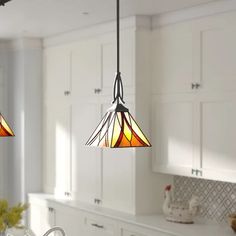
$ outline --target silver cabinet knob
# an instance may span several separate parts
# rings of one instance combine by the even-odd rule
[[[102,90],[100,88],[96,88],[95,90],[94,88],[94,93],[97,94],[99,94]]]
[[[70,94],[70,91],[64,91],[64,95],[67,96],[71,95]]]

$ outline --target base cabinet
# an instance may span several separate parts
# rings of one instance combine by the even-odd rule
[[[143,236],[173,236],[174,234],[167,233],[157,230],[152,230],[147,227],[138,226],[138,225],[130,223],[132,216],[127,214],[122,215],[122,212],[109,211],[100,207],[96,208],[92,205],[76,202],[63,200],[55,200],[52,196],[49,200],[42,194],[29,194],[29,200],[30,206],[29,223],[28,227],[32,229],[33,233],[37,236],[42,236],[46,231],[54,226],[58,226],[63,228],[67,236]],[[56,232],[54,236],[60,236]]]
[[[35,200],[31,201],[30,202],[29,218],[28,225],[29,227],[33,232],[36,236],[42,236],[46,231],[55,226],[55,212],[53,207],[49,205],[48,204],[47,202],[43,201],[33,201]]]
[[[85,235],[88,236],[118,236],[118,233],[117,222],[113,220],[109,219],[105,217],[98,216],[91,214],[87,214],[85,217]]]

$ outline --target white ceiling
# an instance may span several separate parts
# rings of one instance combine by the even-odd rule
[[[115,19],[115,10],[116,0],[12,0],[5,5],[5,7],[0,7],[0,38],[9,38],[22,36],[43,37],[50,36],[64,32],[73,30],[95,24],[108,21]],[[210,2],[215,0],[121,0],[121,16],[124,17],[134,15],[152,15],[184,8],[196,5]],[[89,11],[88,15],[82,14]]]

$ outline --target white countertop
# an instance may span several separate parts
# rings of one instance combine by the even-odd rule
[[[227,224],[218,224],[201,219],[196,220],[194,224],[182,224],[167,222],[163,215],[145,215],[135,216],[128,214],[88,204],[76,201],[68,200],[56,199],[53,195],[43,194],[29,194],[29,198],[35,198],[45,200],[56,203],[64,205],[70,207],[83,211],[111,218],[112,219],[146,228],[151,230],[155,230],[172,234],[178,236],[236,236],[236,235],[232,230]]]

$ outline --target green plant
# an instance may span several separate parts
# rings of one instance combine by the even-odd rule
[[[4,232],[7,228],[17,227],[21,227],[20,223],[21,221],[23,212],[28,209],[28,205],[26,204],[19,203],[18,205],[11,207],[9,207],[8,201],[3,199],[4,200],[0,200],[0,232]]]

